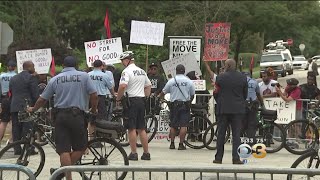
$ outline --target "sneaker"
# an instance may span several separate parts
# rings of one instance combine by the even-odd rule
[[[150,153],[143,153],[142,157],[141,155],[141,160],[151,160],[150,155]]]
[[[63,173],[59,175],[58,175],[56,179],[54,180],[62,180],[64,177],[64,173]],[[50,173],[51,175],[59,168],[50,168]]]
[[[245,163],[239,159],[232,160],[233,162],[233,164],[237,164],[240,165]]]
[[[179,150],[186,150],[186,147],[182,144],[184,143],[179,143],[178,151]]]
[[[133,153],[131,152],[128,157],[129,160],[134,161],[138,161],[138,154],[137,153]]]
[[[222,160],[213,160],[213,163],[218,164],[222,164]]]
[[[171,142],[169,149],[175,149],[175,145],[174,142]]]

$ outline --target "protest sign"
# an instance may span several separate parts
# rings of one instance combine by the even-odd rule
[[[131,24],[130,43],[141,44],[150,45],[163,46],[164,33],[165,25],[164,23],[158,23],[150,22],[138,21],[132,20]]]
[[[84,43],[86,55],[86,61],[88,66],[92,68],[92,63],[96,60],[100,60],[106,63],[107,64],[113,64],[122,62],[119,59],[120,55],[123,53],[121,37],[120,37],[108,39],[93,41]]]
[[[204,80],[192,80],[192,81],[195,86],[195,90],[198,91],[202,91],[206,90],[206,81]]]
[[[207,23],[205,26],[205,41],[204,56],[204,60],[207,61],[211,61],[226,60],[228,57],[229,46],[230,36],[230,30],[231,24],[229,23]]]
[[[264,104],[266,108],[266,109],[273,110],[277,110],[278,119],[274,122],[276,123],[279,124],[287,124],[292,121],[296,119],[295,117],[296,115],[296,101],[285,102],[282,98],[265,98],[264,100]]]
[[[175,57],[192,52],[194,53],[197,60],[199,66],[200,66],[200,62],[201,56],[200,58],[201,52],[201,36],[194,36],[196,37],[188,36],[169,36],[170,40],[169,53],[169,59],[175,58]]]
[[[200,68],[197,63],[197,61],[194,54],[191,51],[190,53],[179,56],[165,61],[161,62],[161,64],[166,75],[167,79],[169,79],[175,76],[176,74],[176,66],[180,64],[184,65],[185,69],[185,74],[189,73],[191,71],[195,71],[197,77],[202,75]]]
[[[39,74],[48,74],[52,59],[51,49],[49,48],[46,49],[40,49],[28,50],[16,51],[16,55],[18,72],[19,73],[23,71],[23,66],[22,68],[23,63],[27,61],[31,61],[34,63],[35,71]]]

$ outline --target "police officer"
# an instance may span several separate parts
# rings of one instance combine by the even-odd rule
[[[96,60],[93,64],[94,70],[88,73],[90,77],[90,78],[94,85],[97,91],[98,99],[98,105],[97,110],[98,108],[98,113],[96,119],[99,120],[107,120],[108,110],[107,112],[106,96],[112,94],[114,95],[113,84],[113,77],[112,77],[106,73],[102,72],[103,66],[103,62],[100,60]],[[94,122],[90,122],[89,125],[89,132],[90,136],[93,132],[95,127]]]
[[[77,60],[71,56],[67,56],[64,60],[63,64],[64,68],[61,73],[51,79],[43,93],[41,94],[34,107],[29,107],[28,112],[35,112],[41,107],[55,94],[54,107],[56,112],[55,117],[55,136],[56,150],[60,157],[61,166],[66,166],[71,165],[78,161],[86,149],[88,140],[86,126],[84,116],[84,111],[88,110],[89,102],[90,101],[91,108],[90,112],[96,114],[97,110],[97,92],[88,74],[84,72],[78,71],[75,69]],[[71,180],[71,173],[66,173],[66,179]]]
[[[174,141],[177,128],[180,128],[179,137],[180,137],[180,141],[179,145],[178,150],[187,150],[183,143],[185,140],[186,133],[190,118],[190,104],[194,97],[195,93],[195,87],[193,83],[189,78],[185,76],[185,67],[179,63],[176,68],[176,76],[168,81],[159,96],[160,98],[164,96],[164,94],[170,93],[170,101],[172,104],[170,110],[170,136],[171,140],[170,149],[175,149]]]
[[[132,160],[138,160],[138,155],[136,151],[137,134],[136,131],[138,131],[143,148],[144,153],[141,157],[141,160],[150,160],[150,154],[148,150],[148,141],[146,132],[145,127],[146,127],[144,119],[145,109],[145,96],[149,96],[151,91],[151,83],[147,76],[146,72],[134,64],[134,59],[132,51],[125,51],[120,57],[122,64],[126,67],[123,71],[121,77],[119,85],[118,93],[116,98],[117,102],[121,101],[124,94],[126,91],[127,98],[127,102],[128,110],[124,109],[125,114],[127,121],[125,125],[128,130],[130,147],[131,147],[131,152],[127,159]]]
[[[248,90],[248,92],[246,102],[247,103],[246,112],[243,121],[243,134],[245,131],[247,139],[246,143],[252,146],[252,145],[256,144],[255,133],[256,135],[257,123],[258,123],[257,116],[257,112],[259,105],[260,104],[264,109],[264,105],[262,96],[260,95],[260,91],[259,86],[256,80],[252,78],[251,79],[251,75],[248,71],[243,74],[247,76]]]
[[[0,116],[1,116],[0,125],[0,143],[3,138],[7,125],[10,120],[11,116],[10,115],[10,104],[11,102],[9,98],[9,82],[11,78],[17,74],[15,71],[16,67],[16,63],[13,61],[11,59],[8,63],[7,67],[8,71],[7,72],[0,75],[1,95],[1,108],[2,110]]]

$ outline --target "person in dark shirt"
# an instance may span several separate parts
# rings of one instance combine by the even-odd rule
[[[113,64],[107,64],[106,66],[106,70],[111,71],[113,73],[114,81],[115,85],[114,83],[114,92],[118,92],[119,84],[121,76],[121,72],[117,69],[115,67]]]
[[[307,83],[300,85],[301,93],[301,99],[307,99],[312,100],[316,99],[320,100],[320,91],[315,84],[316,77],[311,75],[312,76],[308,75],[310,76],[307,76]],[[306,111],[308,108],[308,102],[303,102],[303,110],[302,115],[303,113],[303,118],[306,119],[307,115]],[[319,103],[318,104],[319,106]]]

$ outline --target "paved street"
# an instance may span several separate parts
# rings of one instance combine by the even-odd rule
[[[228,142],[225,147],[225,154],[222,165],[217,165],[212,163],[213,158],[216,151],[212,151],[205,149],[198,149],[198,150],[187,148],[187,151],[169,150],[169,142],[165,139],[155,139],[150,143],[151,161],[144,161],[130,162],[130,165],[139,165],[143,166],[154,165],[173,166],[171,165],[182,166],[191,166],[195,167],[204,166],[234,167],[239,165],[232,165],[231,146]],[[249,162],[243,166],[250,167],[270,167],[277,168],[284,167],[282,168],[290,167],[291,165],[299,156],[292,154],[283,149],[275,154],[268,154],[264,159],[255,159],[250,156]],[[44,168],[38,178],[41,180],[46,180],[50,175],[48,170],[52,167],[59,167],[59,157],[49,145],[45,145],[44,149],[46,156],[46,162]],[[305,83],[307,71],[301,70],[295,70],[293,75],[287,76],[284,78],[279,77],[278,81],[282,86],[286,86],[285,79],[293,77],[297,78],[300,83]],[[151,179],[165,179],[165,173],[154,173]],[[182,179],[182,174],[174,173],[169,173],[169,179]],[[139,173],[135,175],[135,179],[146,179],[149,175],[146,173]],[[187,179],[197,179],[200,174],[191,173],[187,173]],[[217,176],[214,174],[204,174],[205,178],[203,179],[212,180]],[[232,175],[228,174],[219,179],[227,179],[225,180],[233,179]],[[265,175],[257,175],[258,179],[270,179]],[[284,176],[276,176],[275,179],[284,179]],[[142,155],[142,148],[138,149],[139,156]],[[125,147],[126,152],[129,153],[130,151],[129,147]],[[242,179],[249,179],[248,174]],[[128,179],[132,174],[128,174]],[[318,79],[318,84],[320,84],[319,77]],[[4,146],[4,140],[1,145]],[[74,179],[81,179],[78,177]],[[162,136],[156,136],[159,138]]]

